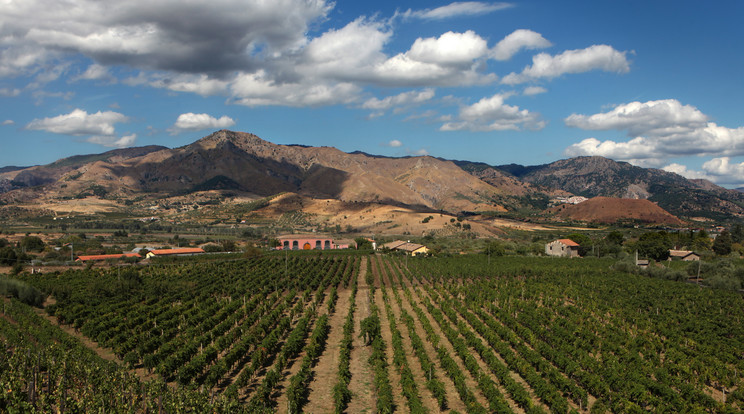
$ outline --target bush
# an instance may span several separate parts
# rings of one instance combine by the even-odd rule
[[[23,302],[31,306],[42,307],[44,300],[44,296],[40,291],[20,280],[9,278],[0,278],[0,294],[14,297]]]

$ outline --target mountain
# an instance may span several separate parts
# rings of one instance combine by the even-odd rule
[[[651,201],[643,199],[624,199],[605,197],[596,197],[574,205],[563,204],[548,210],[561,218],[579,221],[610,224],[618,222],[636,222],[654,224],[681,225],[683,222]]]
[[[26,177],[25,186],[41,186],[60,197],[78,197],[89,194],[118,198],[140,193],[163,196],[172,196],[217,189],[238,191],[260,196],[289,192],[316,198],[329,198],[353,202],[373,202],[409,206],[431,210],[459,211],[504,210],[496,201],[497,196],[505,192],[467,173],[451,162],[429,157],[392,158],[371,156],[361,153],[348,154],[334,148],[273,144],[252,134],[221,130],[183,147],[172,149],[160,147],[143,149],[140,154],[115,159],[111,156],[92,157],[81,166],[82,160],[74,157],[45,166],[14,172],[10,180]]]
[[[625,162],[619,162],[596,156],[590,157],[579,157],[557,161],[549,164],[526,167],[514,164],[494,167],[500,170],[535,186],[551,190],[562,190],[589,198],[598,196],[637,199],[649,199],[676,216],[722,220],[744,216],[744,194],[720,187],[706,180],[689,180],[677,174],[657,169],[637,167]]]
[[[575,195],[641,199],[648,199],[672,214],[690,219],[703,218],[726,221],[744,216],[744,194],[719,187],[705,180],[688,180],[674,173],[638,167],[600,157],[579,157],[536,166],[507,165],[497,166],[466,161],[454,161],[426,156],[394,158],[357,152],[345,153],[335,148],[274,144],[249,133],[220,130],[180,148],[153,146],[113,150],[105,153],[68,157],[47,165],[25,168],[11,167],[0,170],[0,205],[19,205],[63,211],[65,207],[84,199],[89,206],[99,201],[105,211],[112,211],[147,200],[158,202],[171,198],[178,205],[192,207],[207,199],[221,203],[211,196],[232,194],[249,199],[268,197],[283,193],[294,194],[305,200],[335,200],[345,207],[356,203],[394,206],[421,213],[446,212],[451,214],[510,211],[514,214],[530,214],[547,209],[551,197]],[[197,200],[194,196],[214,192]]]
[[[145,146],[132,148],[118,149],[99,154],[79,155],[61,159],[50,164],[42,166],[24,167],[7,167],[0,169],[0,193],[8,192],[15,189],[41,186],[58,182],[65,175],[96,162],[117,163],[168,148],[160,146]]]

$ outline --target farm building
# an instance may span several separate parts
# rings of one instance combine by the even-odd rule
[[[393,242],[387,243],[381,246],[381,249],[388,249],[392,251],[402,251],[413,256],[420,254],[426,254],[429,250],[426,246],[414,243],[403,241],[398,240]]]
[[[330,238],[321,238],[309,236],[284,236],[278,238],[280,245],[275,249],[280,250],[327,250],[348,248],[348,245],[340,245],[334,242],[334,240]]]
[[[142,257],[136,253],[124,253],[122,254],[115,254],[93,255],[80,255],[75,261],[81,262],[100,261],[112,259],[132,258],[133,257],[138,258]]]
[[[155,257],[174,256],[188,256],[205,253],[204,249],[198,248],[177,248],[173,249],[160,249],[152,250],[147,253],[146,257],[149,258]]]
[[[550,256],[571,257],[579,257],[579,244],[569,239],[559,239],[546,244],[545,249],[545,253]]]
[[[669,256],[668,260],[673,261],[671,260],[692,261],[700,261],[700,256],[696,253],[692,251],[680,250],[669,250]]]

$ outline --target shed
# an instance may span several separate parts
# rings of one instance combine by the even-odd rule
[[[700,255],[692,251],[682,250],[669,250],[669,256],[668,260],[673,261],[671,260],[692,261],[700,261]]]

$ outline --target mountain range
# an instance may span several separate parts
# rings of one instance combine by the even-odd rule
[[[220,130],[184,147],[174,148],[151,146],[115,150],[103,153],[65,158],[48,165],[29,167],[7,167],[0,169],[0,205],[41,205],[61,200],[77,200],[94,197],[132,206],[133,200],[164,199],[211,191],[228,192],[258,199],[288,192],[312,200],[334,200],[344,203],[370,203],[403,207],[420,212],[444,212],[452,214],[495,212],[546,211],[550,199],[562,196],[608,197],[649,200],[668,212],[685,219],[733,220],[744,215],[744,193],[723,188],[704,180],[690,180],[670,172],[639,167],[599,157],[578,157],[535,166],[508,165],[492,166],[487,164],[441,159],[427,156],[395,158],[371,155],[359,152],[346,153],[334,148],[274,144],[249,133]]]

